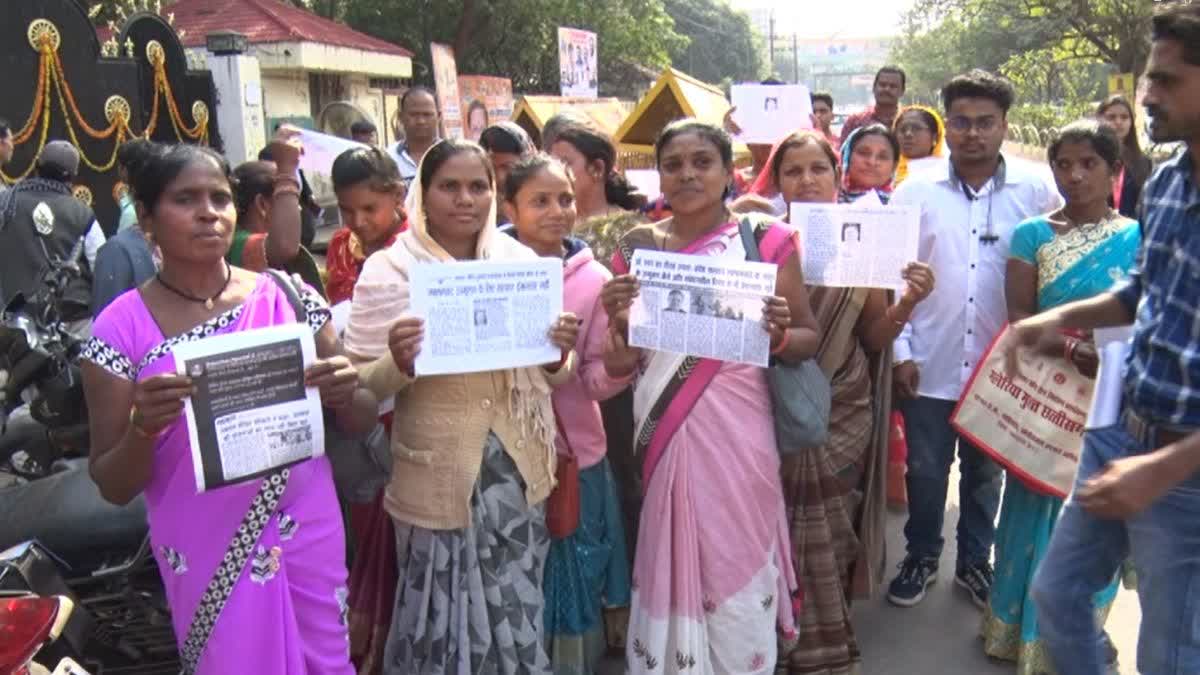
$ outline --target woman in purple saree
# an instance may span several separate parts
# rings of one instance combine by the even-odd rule
[[[629,672],[771,673],[776,663],[778,638],[795,639],[796,584],[789,544],[770,396],[763,367],[659,352],[640,352],[625,345],[630,305],[639,288],[629,270],[634,251],[640,248],[741,261],[746,259],[737,222],[725,206],[724,193],[733,175],[730,138],[718,128],[689,119],[669,125],[655,146],[663,190],[675,210],[671,219],[629,231],[612,262],[617,276],[606,285],[602,298],[613,324],[604,365],[613,378],[636,372],[635,399],[636,450],[644,460],[645,499],[638,541],[627,658]],[[752,224],[762,260],[778,264],[777,296],[766,298],[761,312],[774,357],[794,362],[813,356],[819,339],[804,287],[793,232],[781,225],[760,221]],[[701,297],[681,309],[726,317],[731,308],[714,308]]]
[[[257,479],[197,494],[188,430],[181,411],[192,386],[188,378],[175,374],[174,346],[212,336],[297,321],[298,317],[286,292],[276,279],[229,266],[223,260],[232,238],[235,215],[227,163],[209,150],[188,146],[158,149],[134,182],[140,222],[162,250],[163,266],[158,277],[114,300],[95,321],[93,337],[84,351],[83,381],[90,413],[92,448],[90,471],[106,500],[124,504],[141,492],[146,495],[151,541],[172,614],[184,672],[223,675],[231,673],[351,675],[346,622],[346,575],[342,523],[327,458],[311,459]],[[334,413],[341,429],[360,432],[374,422],[373,396],[358,387],[356,371],[344,357],[337,356],[327,307],[307,286],[300,295],[317,342],[318,360],[305,371],[307,385],[319,388],[323,405]],[[291,176],[277,176],[274,198],[294,203],[299,189]]]

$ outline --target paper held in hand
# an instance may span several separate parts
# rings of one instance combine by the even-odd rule
[[[734,122],[741,128],[741,133],[737,135],[737,140],[749,144],[773,145],[798,129],[812,129],[812,107],[809,89],[802,84],[776,85],[753,84],[734,84],[730,90],[731,104],[737,108],[733,113]]]
[[[561,358],[561,350],[550,341],[549,332],[561,313],[563,305],[563,267],[561,259],[539,258],[521,262],[456,262],[419,264],[410,269],[411,312],[425,320],[424,340],[414,370],[420,375],[478,372],[557,363]]]
[[[321,404],[318,389],[304,386],[304,369],[316,360],[315,342],[308,323],[296,323],[215,336],[174,347],[178,374],[190,377],[197,392],[185,400],[185,413],[198,493],[264,476],[279,468],[324,455],[324,430]]]
[[[771,339],[762,325],[764,298],[775,295],[776,266],[772,264],[644,250],[634,252],[631,271],[639,280],[640,292],[630,311],[629,342],[631,346],[762,366],[768,365]]]
[[[364,144],[340,137],[305,129],[299,129],[298,138],[302,143],[304,151],[300,159],[299,168],[314,174],[328,175],[335,159],[346,150],[370,147]]]
[[[1003,354],[996,347],[1009,329],[1005,328],[989,348],[967,386],[951,418],[951,424],[961,434],[1036,491],[1064,498],[1071,490],[1079,458],[1089,405],[1093,392],[1093,383],[1063,358],[1043,356],[1024,349],[1019,354],[1019,374],[1010,376],[1005,373]]]
[[[919,212],[915,207],[892,205],[828,204],[790,203],[790,223],[799,231],[801,240],[801,260],[805,283],[816,286],[881,288],[902,290],[907,286],[901,274],[907,264],[918,260],[919,228]]]
[[[1098,329],[1093,332],[1099,358],[1099,367],[1095,383],[1095,391],[1088,415],[1087,426],[1090,430],[1118,424],[1123,391],[1125,366],[1131,347],[1130,342],[1133,333],[1132,326]]]

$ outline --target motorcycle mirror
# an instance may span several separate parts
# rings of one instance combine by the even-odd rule
[[[22,291],[18,291],[6,304],[3,309],[4,314],[8,314],[19,311],[28,303]]]

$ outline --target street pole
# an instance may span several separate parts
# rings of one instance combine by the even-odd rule
[[[794,80],[796,84],[800,83],[798,60],[798,43],[797,34],[793,31],[792,38],[793,66]]]
[[[772,77],[775,72],[774,56],[775,20],[774,11],[772,10],[769,16],[768,48],[769,64]]]

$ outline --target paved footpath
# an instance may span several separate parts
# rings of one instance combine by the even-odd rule
[[[862,675],[1010,675],[1015,673],[1015,666],[994,661],[984,655],[978,633],[982,614],[968,598],[965,591],[953,583],[955,526],[958,516],[957,472],[952,478],[945,523],[946,550],[941,561],[942,579],[930,589],[925,600],[916,608],[904,609],[891,606],[883,597],[855,605],[855,624],[863,654]],[[1134,656],[1140,612],[1135,593],[1122,588],[1106,625],[1121,654],[1120,675],[1136,675]],[[888,513],[888,540],[889,580],[904,551],[903,528],[906,514]],[[617,675],[623,672],[621,661],[613,659],[600,670],[603,675]]]

